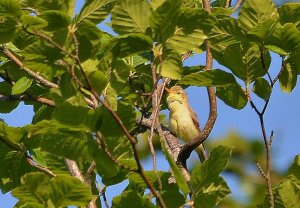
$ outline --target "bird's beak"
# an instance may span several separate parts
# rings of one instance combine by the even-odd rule
[[[166,92],[171,93],[171,90],[169,88],[165,87],[165,91],[168,91]]]

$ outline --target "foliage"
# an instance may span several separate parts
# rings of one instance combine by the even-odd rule
[[[110,203],[115,207],[153,207],[157,206],[176,207],[192,204],[196,207],[208,207],[222,206],[222,201],[230,192],[226,182],[220,175],[230,161],[231,149],[225,146],[214,147],[206,161],[197,165],[191,173],[189,182],[176,159],[156,126],[160,141],[158,145],[171,167],[172,173],[154,170],[144,172],[135,144],[142,143],[143,133],[151,139],[150,126],[142,124],[138,119],[155,116],[155,111],[167,109],[163,101],[161,109],[150,102],[157,87],[168,78],[173,80],[170,85],[179,84],[186,86],[215,87],[217,97],[232,108],[242,109],[249,103],[255,107],[250,97],[257,96],[266,102],[267,107],[275,83],[279,80],[282,92],[292,92],[297,83],[297,76],[300,72],[300,3],[288,3],[278,7],[270,0],[247,0],[238,10],[224,1],[214,1],[210,12],[197,0],[87,0],[79,13],[74,16],[75,0],[39,0],[0,0],[0,113],[11,113],[21,101],[33,106],[35,114],[31,124],[18,128],[10,127],[0,120],[0,188],[3,194],[10,191],[19,200],[15,207],[65,207],[69,205],[103,207],[97,198],[101,195],[105,196],[105,188],[128,180],[128,185],[121,195],[115,197]],[[297,156],[286,177],[273,186],[275,207],[295,208],[300,200],[299,156]],[[182,57],[204,53],[207,43],[215,60],[228,69],[203,70],[205,63],[200,66],[183,67]],[[270,76],[269,67],[275,54],[281,57],[282,62],[274,78]],[[107,18],[112,29],[117,35],[113,36],[96,26]],[[100,177],[104,187],[97,189],[96,174]],[[261,207],[269,207],[267,196],[264,202],[259,202]],[[75,169],[67,162],[71,161],[77,165]],[[176,183],[170,183],[175,178]]]

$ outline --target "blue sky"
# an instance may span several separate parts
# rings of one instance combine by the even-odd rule
[[[273,168],[280,170],[286,169],[292,161],[295,155],[300,154],[300,130],[299,126],[300,122],[300,109],[299,105],[300,97],[300,88],[298,85],[291,94],[281,92],[278,82],[275,86],[272,96],[270,104],[265,115],[265,120],[267,132],[270,133],[273,129],[275,134],[272,150]],[[251,138],[261,138],[261,132],[258,118],[249,104],[242,110],[235,110],[225,105],[222,101],[218,100],[218,118],[214,129],[210,137],[212,138],[224,136],[231,130],[235,130],[243,136]],[[206,92],[205,88],[189,87],[187,91],[192,106],[198,115],[203,126],[208,114],[208,104]],[[12,126],[22,126],[31,122],[33,114],[32,107],[21,104],[11,114],[0,114],[0,118]],[[16,201],[10,194],[2,195],[0,192],[0,208],[9,208],[13,207]],[[110,202],[114,195],[118,195],[126,185],[126,182],[122,184],[107,188],[107,197]],[[276,55],[272,55],[272,63],[270,71],[273,78],[280,66],[280,60]],[[188,60],[185,64],[190,65],[195,65],[204,64],[204,55],[200,55]],[[238,188],[234,180],[230,178],[226,178],[229,186],[237,197]],[[167,170],[168,166],[163,156],[159,160],[158,169]],[[144,163],[146,169],[152,169],[151,159],[147,159]],[[77,4],[76,11],[78,12],[80,7],[83,3],[83,0],[79,0]],[[216,62],[213,68],[222,68]],[[106,29],[105,24],[101,24],[101,28]],[[258,103],[263,104],[260,100],[254,100]],[[0,103],[1,106],[6,103]]]

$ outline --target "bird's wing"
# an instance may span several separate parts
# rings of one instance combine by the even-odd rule
[[[198,128],[200,132],[201,130],[199,120],[197,115],[190,107],[191,117],[194,124],[197,128],[197,130]]]

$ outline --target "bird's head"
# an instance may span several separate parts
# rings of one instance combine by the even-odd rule
[[[174,86],[169,89],[167,87],[166,90],[168,93],[167,98],[167,102],[169,106],[173,103],[175,102],[179,102],[179,103],[183,104],[187,102],[187,95],[183,89],[181,88],[183,87],[178,86]]]

